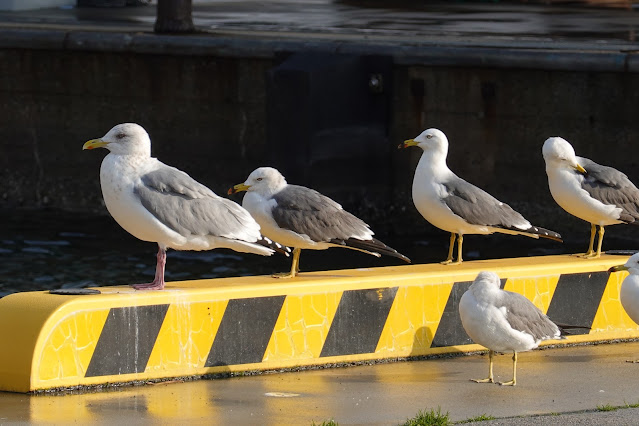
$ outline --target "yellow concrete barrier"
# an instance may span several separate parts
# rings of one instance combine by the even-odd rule
[[[304,273],[292,280],[278,280],[267,276],[243,277],[168,283],[165,291],[136,291],[126,286],[100,287],[99,294],[69,295],[34,292],[11,294],[0,301],[0,390],[22,392],[44,389],[174,377],[361,361],[483,349],[472,343],[462,328],[457,309],[460,298],[480,270],[493,270],[501,276],[504,288],[524,295],[557,322],[592,327],[561,342],[566,343],[639,337],[639,327],[624,312],[619,300],[619,289],[626,272],[608,274],[608,267],[626,262],[628,256],[605,255],[600,259],[586,259],[565,255],[509,259],[469,261],[455,267],[434,264]]]

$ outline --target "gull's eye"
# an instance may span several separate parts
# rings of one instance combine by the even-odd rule
[[[118,133],[116,136],[117,139],[123,139],[126,135],[127,134],[120,132],[122,133]]]
[[[428,134],[425,136],[429,139],[430,139],[434,136],[432,134]]]
[[[261,178],[257,178],[256,181],[261,181],[264,179],[260,177]]]

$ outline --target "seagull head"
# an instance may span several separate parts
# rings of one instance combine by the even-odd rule
[[[144,128],[137,124],[133,123],[123,123],[115,126],[101,138],[89,140],[83,146],[83,150],[99,148],[103,147],[115,154],[124,155],[137,155],[150,156],[151,150],[151,143],[148,135]]]
[[[639,253],[634,253],[636,254],[632,255],[624,265],[615,266],[609,269],[609,272],[628,271],[632,275],[639,275]]]
[[[242,191],[255,192],[265,196],[271,195],[277,193],[287,185],[287,183],[284,177],[277,169],[270,167],[260,167],[252,172],[248,177],[245,182],[234,186],[228,190],[228,195]]]
[[[448,140],[445,134],[440,130],[433,128],[431,128],[424,131],[418,136],[413,139],[406,140],[397,148],[406,148],[412,146],[418,146],[425,152],[433,152],[442,154],[446,156],[448,149]]]
[[[473,286],[491,287],[495,290],[499,290],[501,286],[501,282],[498,275],[496,273],[489,271],[481,271],[477,276],[473,282]]]
[[[571,144],[561,137],[549,137],[544,143],[542,150],[542,152],[547,168],[568,169],[575,170],[582,174],[586,174],[586,170],[578,163],[575,152]]]

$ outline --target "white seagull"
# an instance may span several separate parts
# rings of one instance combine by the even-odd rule
[[[589,248],[584,257],[600,258],[604,231],[604,226],[624,223],[639,224],[639,189],[629,180],[625,174],[611,167],[600,165],[586,158],[576,156],[572,145],[561,137],[551,137],[545,141],[542,149],[550,191],[557,204],[569,213],[591,224],[591,234]],[[594,251],[594,242],[597,226],[599,226],[598,250]]]
[[[186,250],[208,250],[216,248],[227,248],[237,251],[270,256],[279,247],[261,236],[259,226],[247,211],[235,202],[221,197],[180,170],[166,165],[151,156],[151,142],[147,133],[139,124],[125,123],[114,126],[103,138],[90,140],[84,144],[83,150],[103,147],[111,151],[102,161],[100,172],[100,182],[106,208],[119,225],[132,235],[143,241],[156,242],[159,246],[155,276],[152,283],[133,285],[135,289],[161,290],[165,284],[164,274],[167,249]]]
[[[378,257],[382,254],[396,257],[410,263],[408,258],[373,237],[373,232],[365,222],[346,211],[338,203],[316,191],[302,186],[288,184],[282,174],[276,169],[269,167],[260,167],[252,172],[244,182],[229,189],[228,194],[246,191],[242,204],[261,226],[262,233],[267,237],[283,245],[294,247],[292,265],[289,273],[272,275],[278,278],[293,278],[299,273],[299,259],[302,249],[322,250],[334,247],[348,248],[364,252]]]
[[[639,324],[639,252],[630,257],[626,263],[622,265],[610,268],[609,272],[613,272],[627,270],[629,274],[622,283],[620,295],[621,304],[628,315],[634,322]],[[639,361],[628,361],[631,362],[639,362]]]
[[[542,237],[562,241],[559,233],[535,226],[508,205],[499,201],[483,190],[460,178],[449,169],[446,163],[448,148],[448,139],[442,131],[432,128],[424,131],[418,137],[404,141],[398,148],[417,146],[424,150],[415,172],[412,189],[412,196],[416,208],[428,222],[441,229],[451,233],[448,256],[444,264],[458,264],[462,262],[463,234],[491,234],[495,232],[516,235],[523,235],[534,238]],[[453,263],[453,251],[456,236],[458,247],[457,260]]]
[[[522,295],[500,289],[500,279],[496,273],[483,271],[479,274],[466,292],[462,295],[459,305],[459,311],[463,327],[473,341],[489,349],[489,375],[487,379],[472,380],[478,383],[494,383],[493,370],[493,357],[495,352],[513,352],[513,377],[511,381],[498,383],[502,385],[516,385],[517,353],[537,348],[541,341],[561,338],[561,329],[554,323],[531,302]]]

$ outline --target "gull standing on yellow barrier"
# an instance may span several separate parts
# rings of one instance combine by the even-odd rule
[[[534,238],[542,237],[562,242],[561,235],[555,232],[535,226],[508,205],[499,201],[486,192],[455,175],[447,166],[448,140],[445,134],[438,129],[430,128],[414,139],[406,140],[399,148],[417,146],[424,150],[415,172],[412,189],[412,195],[415,206],[425,219],[436,227],[451,233],[448,257],[442,264],[458,264],[462,262],[463,234],[491,234],[495,232],[516,235],[523,235]],[[458,247],[457,260],[453,262],[453,251],[456,235]]]
[[[459,311],[463,327],[473,341],[489,349],[489,376],[485,379],[472,380],[478,383],[494,383],[493,368],[493,357],[495,352],[513,352],[513,379],[499,384],[516,386],[517,353],[531,350],[537,347],[542,340],[561,339],[561,329],[538,309],[535,305],[522,295],[501,289],[498,274],[484,271],[479,273],[467,291],[462,295],[459,305]]]
[[[261,236],[259,226],[247,211],[233,201],[221,197],[180,170],[166,165],[151,156],[151,142],[147,133],[139,124],[125,123],[114,126],[103,138],[90,140],[84,144],[83,150],[105,147],[111,152],[103,159],[100,171],[100,181],[105,204],[112,217],[129,233],[143,241],[155,242],[159,245],[155,276],[152,283],[133,285],[135,289],[162,290],[165,284],[164,274],[167,248],[179,250],[208,250],[216,248],[227,248],[237,251],[269,256],[282,247]]]
[[[273,240],[290,247],[294,247],[292,265],[289,273],[272,275],[278,278],[292,278],[298,274],[301,249],[323,250],[332,247],[349,248],[379,257],[383,254],[396,257],[410,263],[410,259],[373,237],[373,232],[365,222],[346,211],[338,203],[314,190],[299,185],[289,185],[279,171],[270,167],[260,167],[252,172],[244,183],[236,185],[228,190],[229,195],[241,191],[247,191],[242,203],[260,225],[264,235]]]
[[[546,165],[549,187],[554,200],[567,212],[591,224],[591,232],[589,248],[584,257],[600,258],[604,231],[604,226],[625,223],[639,225],[639,189],[629,180],[625,174],[611,167],[600,165],[586,158],[576,156],[572,144],[560,137],[550,137],[544,143],[542,152]],[[594,242],[597,226],[599,226],[599,236],[596,252],[594,248]]]

